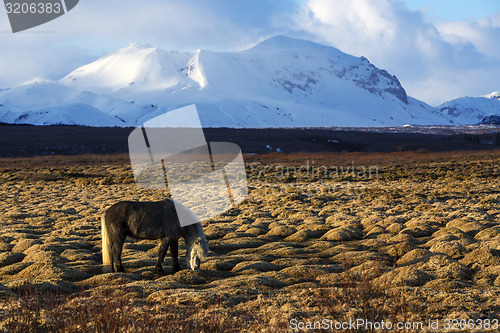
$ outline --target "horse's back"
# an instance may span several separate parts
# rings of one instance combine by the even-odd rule
[[[108,208],[105,214],[105,218],[113,225],[119,228],[125,228],[128,236],[145,239],[155,239],[162,238],[168,235],[174,235],[179,233],[180,227],[174,205],[171,201],[151,201],[147,202],[121,201]]]

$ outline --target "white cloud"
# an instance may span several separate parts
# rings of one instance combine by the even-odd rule
[[[438,28],[445,40],[450,43],[456,45],[463,45],[469,43],[473,45],[479,52],[492,58],[500,59],[500,13],[490,18],[481,18],[474,22],[469,21],[451,22],[442,23],[438,24]]]
[[[112,52],[133,42],[153,45],[161,48],[188,51],[201,48],[216,50],[240,50],[253,44],[258,40],[283,32],[276,18],[298,9],[288,0],[258,0],[250,2],[243,1],[207,0],[152,0],[146,1],[124,0],[86,0],[79,3],[72,11],[57,19],[41,26],[16,34],[11,34],[6,13],[0,9],[0,88],[16,85],[29,80],[36,76],[57,79],[78,67],[104,54]]]
[[[398,77],[409,94],[432,104],[439,104],[445,100],[464,95],[483,94],[500,88],[495,85],[493,73],[500,74],[500,64],[492,60],[500,55],[500,35],[498,29],[500,15],[475,22],[458,22],[436,25],[426,21],[422,12],[408,10],[402,2],[395,2],[387,0],[309,0],[304,4],[300,13],[295,17],[298,27],[306,31],[316,40],[334,46],[347,53],[359,56],[364,55],[374,64],[387,70]]]

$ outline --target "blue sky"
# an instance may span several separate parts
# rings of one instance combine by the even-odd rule
[[[5,88],[36,80],[57,80],[78,67],[134,42],[153,45],[165,49],[188,51],[201,48],[228,51],[244,50],[269,37],[280,34],[310,40],[337,48],[354,56],[365,56],[376,66],[387,70],[398,77],[409,95],[433,105],[461,96],[480,96],[500,89],[500,0],[404,0],[259,0],[245,1],[223,0],[149,0],[145,1],[127,0],[82,0],[71,12],[44,25],[12,35],[4,8],[0,8],[0,88]]]

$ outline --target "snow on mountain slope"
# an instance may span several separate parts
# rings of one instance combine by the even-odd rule
[[[500,114],[496,114],[498,115],[491,115],[486,117],[482,120],[480,124],[495,125],[500,125]]]
[[[500,114],[500,92],[494,92],[494,93],[480,97],[466,97],[458,98],[443,104],[437,108],[453,121],[453,123],[460,124],[476,124],[481,122],[485,117],[493,115]]]
[[[124,124],[117,119],[87,104],[70,104],[26,112],[6,112],[0,115],[0,122],[8,123],[41,125],[62,124],[73,125],[96,126],[102,126],[102,124],[106,124],[109,126],[120,126]]]
[[[0,92],[0,110],[5,109],[12,111],[26,112],[35,109],[48,108],[66,104],[79,103],[91,105],[98,109],[109,109],[125,103],[124,102],[97,94],[92,93],[85,91],[75,90],[57,82],[41,82],[20,86]]]
[[[238,52],[215,52],[204,50],[189,52],[164,51],[153,47],[133,44],[77,69],[57,82],[36,83],[0,92],[0,119],[12,119],[12,115],[5,116],[6,112],[23,114],[68,105],[87,105],[109,116],[105,119],[100,117],[101,122],[86,119],[84,109],[72,109],[80,115],[70,120],[85,123],[97,123],[103,126],[135,126],[164,112],[190,104],[196,104],[203,126],[254,127],[362,126],[395,126],[407,124],[450,124],[448,116],[432,107],[408,96],[396,77],[374,66],[365,58],[356,58],[334,48],[281,36],[277,36],[267,40],[246,51]],[[95,113],[89,112],[87,117],[95,117]],[[37,117],[26,116],[26,120]]]
[[[500,92],[494,92],[488,95],[482,96],[486,98],[487,98],[500,100]]]
[[[184,67],[196,53],[167,52],[153,47],[131,44],[127,47],[104,57],[92,63],[79,68],[62,79],[61,83],[83,90],[96,91],[100,93],[107,92],[117,93],[132,87],[133,91],[150,90],[161,90],[179,86],[185,87],[191,85],[199,87],[204,85],[203,80],[197,81],[200,77],[195,71],[190,71],[188,76],[178,70]]]

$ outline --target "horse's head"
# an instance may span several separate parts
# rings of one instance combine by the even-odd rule
[[[188,264],[190,268],[194,271],[195,271],[199,272],[201,263],[202,262],[206,261],[207,254],[203,246],[202,240],[199,236],[194,242],[191,249]]]

